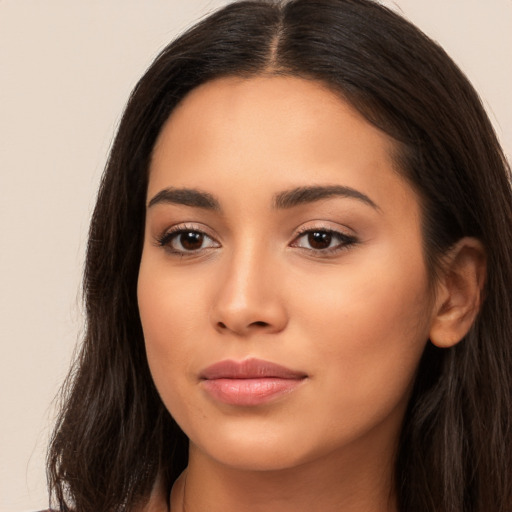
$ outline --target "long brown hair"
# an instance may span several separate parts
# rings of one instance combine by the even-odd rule
[[[54,505],[65,511],[126,511],[145,501],[158,475],[169,489],[187,463],[187,440],[161,402],[150,376],[137,306],[136,287],[143,237],[148,166],[156,137],[175,106],[195,87],[217,77],[235,75],[285,74],[321,81],[336,91],[368,120],[396,140],[399,169],[419,194],[422,202],[425,259],[433,277],[443,254],[462,236],[478,237],[487,251],[488,267],[485,302],[468,336],[452,349],[439,349],[428,343],[421,361],[412,397],[405,417],[396,462],[396,492],[401,512],[509,512],[512,508],[512,406],[512,200],[510,170],[476,92],[445,52],[410,23],[372,0],[292,0],[288,2],[268,1],[245,1],[234,3],[211,15],[164,49],[136,86],[128,103],[105,170],[91,224],[84,280],[87,328],[80,352],[64,388],[62,407],[49,451],[48,474]]]

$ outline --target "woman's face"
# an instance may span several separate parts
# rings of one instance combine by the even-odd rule
[[[145,239],[138,284],[138,300],[151,373],[164,403],[191,441],[191,458],[204,456],[230,467],[260,469],[288,468],[328,456],[360,458],[393,451],[418,363],[426,342],[432,315],[427,274],[422,251],[419,201],[410,186],[400,177],[392,160],[393,143],[342,100],[319,83],[291,77],[262,77],[249,79],[229,78],[212,81],[191,92],[171,115],[156,144],[150,168]]]

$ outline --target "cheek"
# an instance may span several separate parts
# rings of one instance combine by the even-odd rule
[[[207,311],[204,305],[204,293],[200,294],[194,284],[179,277],[169,274],[169,270],[147,261],[143,258],[139,274],[138,289],[138,304],[144,335],[147,357],[151,373],[158,391],[167,408],[174,411],[187,396],[186,388],[188,379],[193,375],[191,366],[197,353],[197,347],[193,341],[204,337],[198,319],[207,316]]]
[[[138,280],[138,305],[147,345],[149,350],[156,350],[164,352],[185,350],[188,348],[179,343],[170,343],[178,337],[182,338],[197,338],[197,334],[208,314],[208,297],[209,269],[196,269],[193,273],[173,269],[162,255],[150,253],[150,249],[147,254],[143,253]],[[202,322],[197,321],[202,318]]]
[[[346,401],[332,399],[331,407],[337,407],[340,403],[352,410],[373,410],[390,408],[408,395],[418,363],[428,338],[429,318],[428,281],[421,254],[400,262],[390,252],[347,267],[346,271],[334,273],[316,274],[314,282],[310,281],[296,297],[303,297],[308,299],[294,299],[297,312],[297,332],[307,333],[311,356],[326,386],[336,391],[332,396],[343,394]]]

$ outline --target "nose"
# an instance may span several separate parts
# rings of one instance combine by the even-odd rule
[[[272,263],[271,258],[267,258],[249,248],[242,253],[234,254],[218,276],[217,294],[214,298],[212,310],[212,321],[216,330],[222,333],[231,333],[240,336],[249,336],[254,333],[278,333],[285,328],[288,322],[288,314],[280,289],[279,266]]]

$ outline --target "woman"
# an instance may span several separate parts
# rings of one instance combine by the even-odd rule
[[[49,484],[60,510],[280,511],[507,511],[512,505],[510,423],[512,220],[509,168],[475,92],[447,55],[416,28],[378,4],[367,0],[297,0],[283,3],[257,1],[233,3],[197,25],[164,50],[135,88],[122,120],[103,180],[91,226],[85,275],[87,332],[49,452]]]

